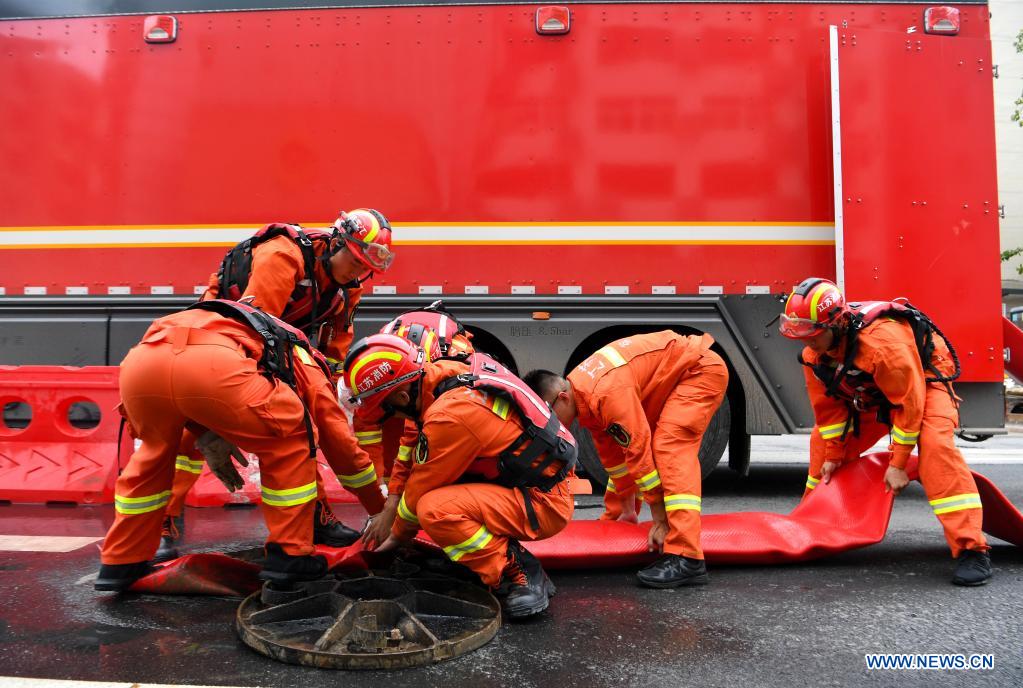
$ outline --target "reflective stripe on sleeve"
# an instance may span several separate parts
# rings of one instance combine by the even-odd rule
[[[287,507],[299,505],[312,501],[317,497],[317,487],[315,481],[299,487],[277,490],[264,486],[261,489],[263,503],[269,506],[280,507]]]
[[[456,545],[444,547],[445,554],[453,561],[457,561],[465,555],[483,549],[493,539],[493,535],[489,532],[485,526],[481,526],[471,537]]]
[[[609,478],[607,482],[606,491],[613,494],[617,492],[614,485],[613,479]]]
[[[355,488],[359,488],[376,482],[377,478],[374,465],[370,465],[369,467],[355,474],[348,475],[342,474],[337,474],[338,479],[344,487]]]
[[[626,364],[627,362],[619,352],[610,345],[606,345],[597,351],[597,354],[602,356],[609,361],[614,368],[619,367]]]
[[[403,462],[407,462],[411,459],[412,447],[403,445],[398,448],[397,459]]]
[[[644,476],[637,482],[640,489],[645,492],[655,488],[661,485],[661,481],[657,469]]]
[[[805,485],[807,489],[814,490],[821,480],[819,478],[815,478],[809,474]]]
[[[419,520],[416,515],[411,512],[406,504],[404,493],[400,499],[398,504],[397,513],[399,517],[406,521],[419,526]]]
[[[892,440],[897,444],[913,446],[917,444],[919,438],[920,432],[910,432],[902,429],[894,425],[892,427]]]
[[[188,455],[178,455],[176,458],[175,469],[191,473],[196,475],[200,474],[205,463],[204,459],[192,460]]]
[[[359,445],[368,445],[380,443],[382,442],[382,430],[377,430],[373,431],[358,431],[354,433]]]
[[[664,498],[665,511],[668,512],[676,510],[690,510],[700,512],[702,503],[701,497],[693,494],[667,494]]]
[[[167,490],[156,494],[139,497],[126,497],[119,495],[115,495],[115,508],[117,512],[128,515],[136,515],[151,512],[165,507],[169,501],[171,496],[171,490]]]
[[[818,426],[818,430],[821,438],[826,440],[840,438],[845,431],[847,422],[840,422],[842,423],[824,426]]]
[[[978,493],[964,493],[934,500],[930,500],[930,504],[934,510],[935,515],[939,515],[956,511],[971,509],[978,509],[982,508],[982,503]]]

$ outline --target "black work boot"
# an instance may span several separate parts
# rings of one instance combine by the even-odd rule
[[[290,555],[284,552],[281,546],[274,542],[267,542],[265,548],[265,558],[262,571],[257,575],[262,579],[284,584],[296,582],[316,580],[326,576],[328,569],[326,559],[320,555]]]
[[[177,546],[183,538],[184,532],[184,514],[174,517],[167,514],[163,522],[160,544],[152,560],[156,563],[162,563],[179,557]]]
[[[333,547],[345,547],[353,544],[361,538],[359,532],[346,526],[336,518],[326,499],[320,499],[315,503],[313,544],[321,544]]]
[[[549,598],[556,594],[556,589],[542,568],[538,560],[514,540],[510,540],[508,546],[508,561],[495,595],[500,597],[503,610],[509,618],[524,618],[543,612],[549,605]]]
[[[102,564],[93,588],[98,591],[125,591],[139,579],[156,570],[150,561],[125,564]]]
[[[987,583],[992,576],[992,572],[989,553],[973,550],[964,550],[957,559],[957,565],[952,580],[952,584],[963,586],[979,586]]]
[[[704,560],[685,557],[679,555],[667,554],[660,559],[637,573],[637,578],[642,585],[654,588],[670,588],[685,585],[699,585],[706,584],[709,580]]]

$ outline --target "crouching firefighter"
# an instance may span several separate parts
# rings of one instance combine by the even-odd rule
[[[213,274],[202,300],[216,299],[243,300],[302,331],[336,369],[344,357],[353,338],[353,320],[362,292],[362,284],[376,272],[386,272],[393,260],[390,224],[382,214],[370,208],[341,213],[331,229],[309,229],[286,223],[270,223],[226,253],[217,272]],[[332,414],[332,438],[345,448],[323,453],[342,486],[357,497],[370,514],[381,509],[383,500],[370,458],[362,451],[336,402],[333,409],[325,408],[323,412]],[[156,561],[177,558],[184,531],[183,507],[188,492],[200,476],[204,458],[194,445],[195,438],[185,433],[180,447],[175,481]],[[316,543],[339,547],[356,541],[359,533],[338,521],[322,493],[314,511]]]
[[[456,317],[446,308],[440,299],[427,306],[403,312],[382,327],[379,333],[396,335],[406,339],[424,351],[426,363],[445,359],[464,360],[475,351],[471,342],[472,335]],[[411,447],[419,435],[414,421],[389,416],[381,422],[367,422],[355,416],[353,426],[360,447],[372,458],[378,476],[396,478],[392,470],[397,469],[401,474],[396,481],[388,480],[388,497],[385,512],[389,512],[392,521],[396,513],[397,499],[404,484]],[[343,403],[351,396],[342,377],[338,382],[339,397]]]
[[[511,618],[529,617],[546,609],[555,589],[539,563],[518,541],[546,539],[561,531],[572,517],[573,501],[566,478],[573,474],[578,451],[573,437],[526,384],[485,354],[473,354],[466,363],[455,361],[425,362],[424,352],[404,338],[380,333],[357,342],[344,363],[344,376],[357,404],[355,413],[369,420],[390,412],[418,421],[420,430],[393,529],[377,551],[386,551],[412,539],[421,527],[452,560],[468,567],[501,598],[504,611]]]
[[[957,400],[951,382],[959,376],[959,362],[950,344],[927,316],[906,301],[847,303],[837,284],[820,278],[808,278],[794,288],[780,317],[780,333],[805,344],[800,357],[815,418],[811,439],[809,472],[805,495],[820,488],[842,464],[856,459],[881,438],[890,434],[892,457],[884,478],[886,489],[898,495],[909,481],[905,468],[914,446],[919,448],[919,477],[957,563],[952,582],[958,585],[982,585],[992,576],[988,548],[982,529],[982,507],[975,481],[953,439],[959,420]]]
[[[318,492],[316,442],[331,430],[323,427],[325,406],[337,404],[327,362],[299,331],[249,305],[211,299],[155,321],[120,365],[121,408],[133,435],[141,441],[115,485],[115,520],[103,543],[100,571],[94,587],[99,590],[123,590],[153,569],[149,563],[161,538],[161,524],[171,495],[178,444],[186,427],[197,437],[212,470],[232,490],[243,484],[230,459],[242,457],[239,449],[259,456],[262,491],[262,510],[269,532],[262,578],[283,582],[314,579],[326,573],[326,560],[313,554],[313,514]]]
[[[535,370],[526,375],[527,382],[547,402],[567,427],[574,419],[591,433],[609,475],[609,505],[617,495],[625,520],[635,520],[635,495],[640,493],[650,508],[653,520],[648,539],[650,550],[663,552],[663,557],[637,573],[638,582],[648,587],[665,588],[709,582],[700,540],[702,503],[699,453],[702,437],[726,393],[729,373],[723,359],[710,348],[714,341],[709,335],[682,336],[670,330],[622,338],[601,348],[573,370],[565,379],[549,371]]]

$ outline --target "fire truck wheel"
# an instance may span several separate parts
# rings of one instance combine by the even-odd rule
[[[718,464],[724,454],[729,438],[731,418],[729,399],[726,395],[720,407],[713,417],[704,435],[699,452],[699,458],[701,469],[701,476],[704,480]]]

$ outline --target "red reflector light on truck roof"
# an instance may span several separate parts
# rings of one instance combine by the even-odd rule
[[[957,8],[946,6],[940,6],[927,8],[924,14],[924,29],[927,34],[958,35],[960,28],[960,12]]]
[[[145,42],[150,43],[168,43],[176,41],[178,24],[176,17],[169,15],[152,15],[145,18],[143,29],[143,34]]]
[[[568,7],[564,6],[543,6],[536,9],[535,22],[536,33],[543,35],[556,35],[569,33],[570,27],[570,12]]]

